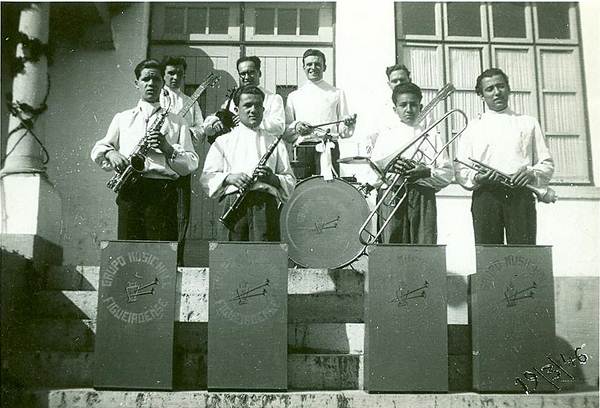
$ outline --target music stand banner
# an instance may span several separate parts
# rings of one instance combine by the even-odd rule
[[[365,338],[364,373],[365,389],[370,392],[448,392],[448,363],[445,246],[387,245],[377,245],[369,252],[369,266],[365,292]]]
[[[286,244],[272,243],[213,242],[209,244],[209,309],[208,332],[208,367],[207,380],[209,389],[266,390],[285,390],[287,386],[287,306],[288,260]]]
[[[154,389],[161,390],[172,390],[173,346],[177,266],[176,262],[177,244],[170,242],[144,241],[105,241],[102,248],[98,296],[98,309],[94,356],[95,361],[94,374],[94,388]]]
[[[555,332],[554,289],[551,247],[539,246],[483,246],[476,246],[476,275],[471,275],[470,314],[472,326],[472,338],[473,386],[476,391],[489,392],[524,392],[524,386],[529,386],[532,391],[535,385],[532,380],[536,377],[535,390],[539,392],[552,392],[564,387],[564,383],[555,387],[544,380],[543,375],[550,379],[562,374],[563,380],[567,375],[551,362],[558,362],[554,354]]]

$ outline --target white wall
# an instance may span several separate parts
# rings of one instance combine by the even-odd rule
[[[600,54],[598,51],[598,42],[600,39],[600,26],[598,23],[598,16],[600,16],[600,2],[593,0],[584,0],[579,4],[584,66],[584,71],[586,88],[590,135],[592,154],[593,174],[596,186],[600,184],[600,115],[597,114],[600,112],[600,82],[596,79],[596,75],[600,72]]]
[[[61,244],[64,249],[65,263],[82,264],[99,264],[99,240],[116,239],[116,212],[115,195],[104,185],[111,174],[103,171],[90,159],[90,152],[94,143],[104,135],[115,113],[133,107],[138,99],[133,83],[134,79],[133,68],[146,56],[148,25],[148,5],[143,3],[131,3],[122,13],[112,17],[112,23],[115,50],[86,50],[78,48],[60,48],[55,51],[54,62],[50,69],[52,88],[48,103],[46,130],[46,144],[51,157],[48,166],[49,180],[53,182],[62,198],[62,217]]]

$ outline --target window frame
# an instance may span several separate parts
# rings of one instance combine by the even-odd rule
[[[537,9],[537,3],[532,3],[533,26],[534,32],[535,43],[539,45],[580,45],[579,33],[578,32],[579,25],[578,21],[579,21],[577,14],[578,10],[576,3],[569,2],[564,4],[569,4],[569,27],[570,37],[569,39],[541,38],[539,36],[539,25]]]
[[[247,3],[244,12],[244,18],[245,26],[244,31],[245,41],[252,42],[287,43],[298,43],[331,44],[334,40],[333,4],[329,3],[266,3]],[[274,33],[270,34],[255,34],[256,20],[256,15],[255,11],[258,9],[267,9],[272,7],[275,11],[274,16]],[[318,23],[319,25],[317,35],[300,35],[300,18],[302,9],[315,9],[319,10]],[[296,34],[278,34],[278,17],[280,9],[296,9]]]
[[[490,43],[499,42],[504,42],[514,44],[518,43],[529,44],[533,43],[533,28],[534,24],[532,18],[532,14],[533,12],[531,3],[522,2],[524,5],[524,14],[526,33],[526,37],[524,38],[504,37],[496,36],[494,32],[493,9],[494,4],[498,3],[488,3],[487,6],[488,21],[489,23]]]
[[[411,41],[424,41],[422,40],[441,41],[442,39],[443,26],[442,23],[442,3],[436,2],[434,6],[434,13],[435,35],[416,35],[412,34],[406,35],[401,39]],[[402,20],[402,7],[397,7],[398,3],[396,3],[395,11],[395,15],[396,21],[400,24],[396,28],[396,33],[403,33]]]
[[[480,3],[479,6],[480,24],[480,28],[482,35],[481,37],[467,36],[450,36],[448,33],[449,26],[448,17],[448,3],[444,1],[443,6],[443,17],[442,21],[443,25],[443,37],[442,41],[470,42],[489,42],[489,37],[487,27],[488,27],[487,10],[485,3]],[[474,2],[470,4],[478,4]]]
[[[504,49],[527,49],[531,65],[527,70],[533,77],[534,90],[514,89],[515,93],[528,91],[532,97],[523,107],[529,107],[530,112],[521,112],[537,118],[549,140],[555,132],[548,132],[546,128],[546,112],[549,108],[544,98],[545,91],[541,87],[543,72],[539,55],[545,50],[555,51],[570,49],[574,54],[577,85],[575,91],[576,103],[583,107],[575,113],[577,117],[573,125],[579,133],[572,135],[577,137],[573,145],[565,143],[564,151],[558,142],[551,147],[556,157],[565,157],[567,165],[559,179],[555,177],[552,182],[553,185],[594,185],[592,161],[591,136],[589,129],[589,114],[586,102],[585,79],[579,30],[579,9],[577,3],[569,2],[569,26],[571,38],[566,40],[540,39],[538,33],[537,6],[536,2],[525,2],[525,19],[527,38],[511,38],[495,37],[493,33],[493,4],[489,2],[479,2],[487,15],[485,30],[481,31],[487,35],[480,38],[468,37],[447,36],[447,8],[445,3],[436,2],[436,6],[443,5],[443,14],[435,18],[443,18],[443,21],[436,21],[436,25],[443,22],[444,30],[441,36],[434,38],[430,36],[411,36],[402,34],[402,21],[401,21],[403,2],[397,2],[395,11],[396,21],[396,49],[397,61],[410,65],[406,48],[442,46],[443,50],[443,67],[445,82],[449,81],[451,71],[449,49],[453,47],[481,47],[487,50],[487,58],[483,57],[483,69],[497,65],[497,51]],[[571,165],[574,156],[569,156],[572,151],[587,155],[584,159],[588,166]],[[452,96],[446,103],[448,107],[455,106]],[[448,137],[450,132],[443,133]]]
[[[152,4],[151,41],[241,41],[240,18],[239,3],[159,3]],[[167,8],[184,8],[183,29],[183,33],[169,33],[165,31],[164,18]],[[227,34],[220,34],[210,33],[210,10],[224,8],[229,9],[228,26],[228,30]],[[188,32],[188,14],[190,9],[199,9],[203,8],[207,9],[204,33],[192,33]]]

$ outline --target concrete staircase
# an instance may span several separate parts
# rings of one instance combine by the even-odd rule
[[[354,270],[289,269],[288,312],[289,390],[356,390],[362,388],[362,361],[364,326],[362,322],[364,275]],[[43,279],[41,289],[31,299],[36,318],[26,322],[24,328],[27,340],[22,349],[12,355],[8,362],[10,370],[31,387],[92,387],[93,355],[96,320],[99,268],[84,266],[52,267]],[[177,389],[206,389],[206,342],[208,307],[208,268],[180,268],[178,272],[178,285],[181,289],[175,327],[175,385]],[[470,379],[469,339],[468,326],[453,325],[449,328],[451,357],[449,365],[452,373],[451,386],[454,391],[469,389]]]
[[[391,406],[422,407],[496,406],[599,407],[593,393],[566,394],[559,396],[530,395],[531,405],[515,404],[515,398],[520,401],[521,396],[505,396],[487,397],[467,392],[471,391],[470,327],[465,324],[449,324],[448,329],[449,353],[449,385],[451,393],[464,392],[460,394],[436,395],[370,395],[363,392],[363,375],[362,362],[364,329],[363,318],[363,274],[355,270],[289,269],[288,296],[288,393],[206,393],[206,370],[208,298],[208,268],[179,268],[177,280],[181,292],[175,326],[174,392],[139,392],[96,391],[91,389],[93,382],[94,346],[99,268],[87,266],[51,267],[41,279],[39,290],[31,294],[31,308],[35,318],[23,323],[24,342],[1,364],[31,392],[24,406],[41,407],[259,407],[294,406],[313,407],[384,407]],[[498,401],[482,405],[484,401]]]

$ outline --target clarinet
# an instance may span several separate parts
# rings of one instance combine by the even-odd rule
[[[146,158],[151,148],[148,143],[148,136],[154,131],[159,131],[164,123],[169,113],[170,107],[167,107],[160,115],[146,132],[144,136],[140,140],[133,151],[128,158],[129,163],[125,169],[121,172],[117,171],[115,173],[108,181],[106,185],[115,193],[119,193],[125,185],[133,185],[139,178],[145,167]]]
[[[223,215],[218,219],[224,226],[230,230],[232,230],[243,214],[239,212],[250,188],[258,179],[256,172],[257,168],[265,165],[279,143],[283,136],[281,133],[269,146],[265,154],[261,158],[257,166],[254,170],[251,180],[244,188],[238,191],[235,200]]]

